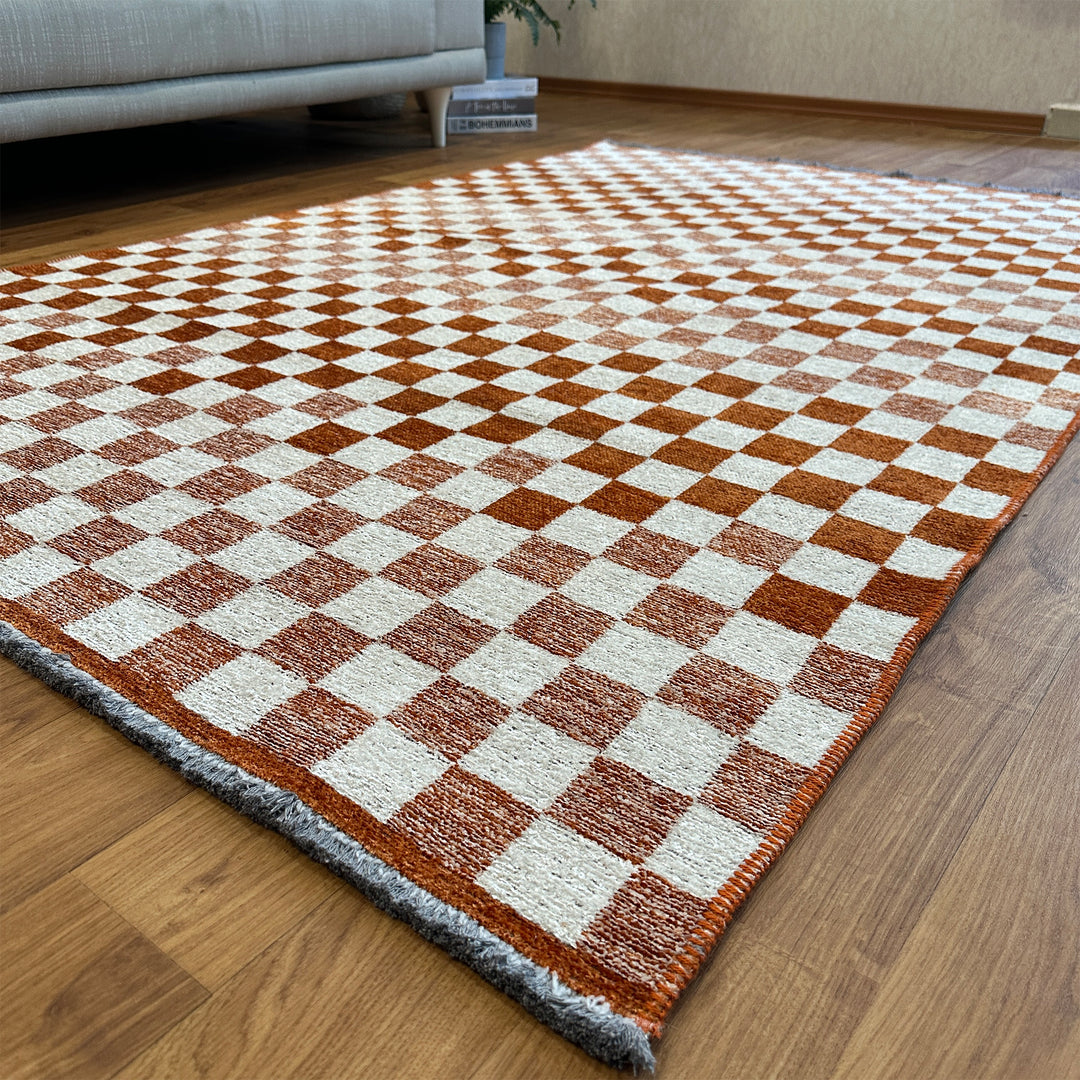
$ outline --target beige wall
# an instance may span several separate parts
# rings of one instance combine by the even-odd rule
[[[1058,102],[1080,101],[1080,0],[599,0],[596,11],[581,0],[567,13],[564,0],[541,0],[548,12],[563,23],[562,46],[548,33],[534,50],[523,23],[509,22],[508,71],[573,78],[1037,113]]]

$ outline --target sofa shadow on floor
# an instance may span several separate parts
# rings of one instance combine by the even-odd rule
[[[409,151],[431,150],[429,121],[411,94],[403,113],[391,119],[338,121],[312,119],[305,108],[66,136],[8,144],[3,149],[3,186],[4,220],[7,228],[129,205],[136,200],[171,198],[227,185],[290,177],[308,171],[364,162]]]

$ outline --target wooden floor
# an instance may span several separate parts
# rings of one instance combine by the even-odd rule
[[[758,888],[673,1016],[659,1051],[659,1079],[712,1078],[1055,1080],[1080,1077],[1080,708],[1080,445],[1073,445],[975,572],[917,655],[893,700],[778,864]],[[614,1075],[535,1021],[512,1002],[293,849],[164,768],[112,730],[4,661],[0,674],[0,736],[3,750],[0,1076],[5,1078],[307,1080],[584,1078]],[[459,138],[444,152],[428,149],[420,114],[360,128],[309,124],[300,112],[5,147],[3,262],[12,264],[149,238],[587,144],[601,137],[1080,193],[1080,144],[905,125],[547,95],[538,135]]]

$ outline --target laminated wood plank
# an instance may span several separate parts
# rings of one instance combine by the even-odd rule
[[[0,918],[4,965],[4,1006],[0,1016],[0,1071],[7,1080],[106,1080],[208,997],[210,993],[77,881],[66,875]]]

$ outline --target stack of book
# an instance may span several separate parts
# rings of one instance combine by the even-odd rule
[[[535,77],[509,77],[480,83],[454,87],[448,107],[447,134],[461,134],[506,131],[537,131],[536,97],[539,83]]]

